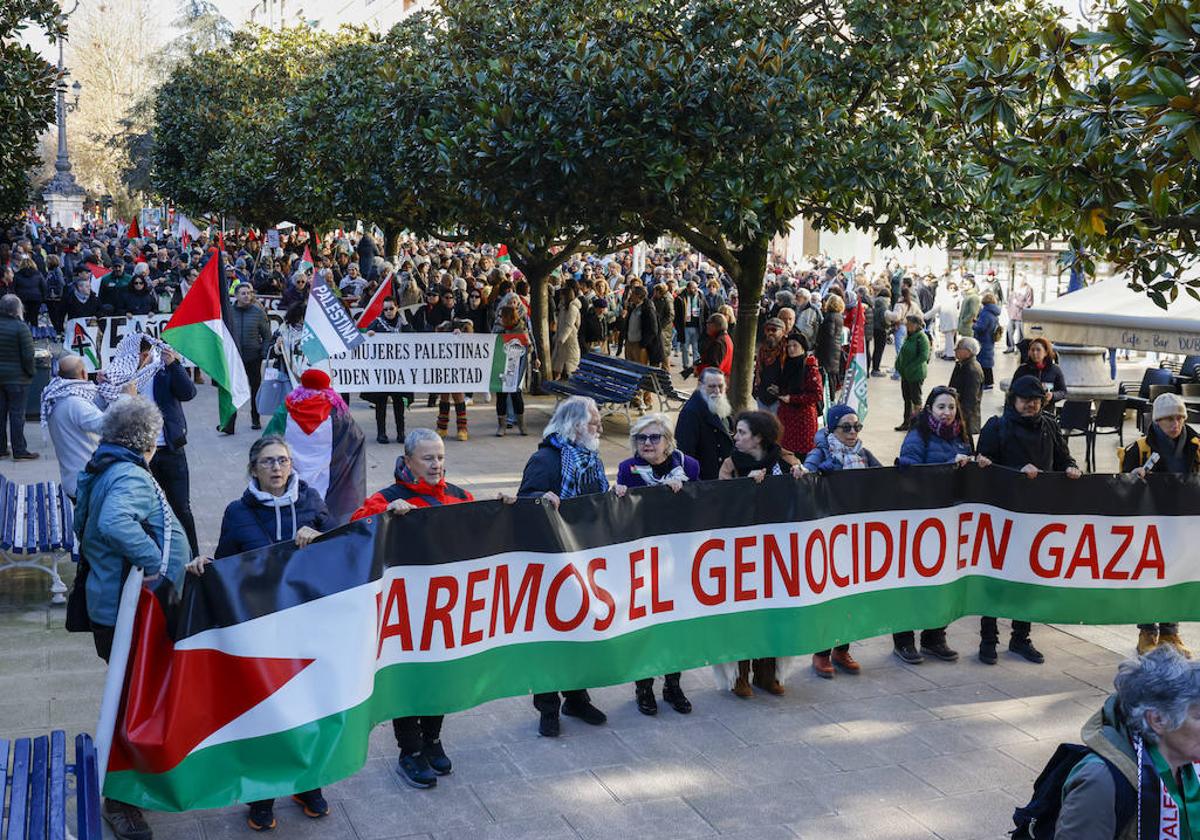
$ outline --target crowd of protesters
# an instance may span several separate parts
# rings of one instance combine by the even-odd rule
[[[571,377],[587,352],[605,353],[679,372],[697,385],[674,421],[663,413],[642,414],[629,429],[630,452],[611,480],[599,452],[601,413],[589,397],[571,397],[559,403],[523,473],[513,505],[535,500],[554,506],[577,496],[664,485],[675,493],[687,482],[813,475],[882,466],[862,438],[863,420],[838,396],[848,375],[853,338],[861,334],[870,376],[885,377],[884,350],[890,343],[903,407],[899,468],[935,464],[1018,470],[1033,480],[1046,471],[1080,476],[1053,411],[1068,391],[1049,341],[1023,337],[1020,314],[1033,300],[1027,283],[1013,289],[1003,316],[1004,290],[994,277],[916,275],[891,266],[874,273],[818,260],[800,267],[771,264],[760,304],[750,411],[735,412],[726,393],[737,324],[737,291],[727,275],[691,253],[654,250],[635,268],[634,254],[571,257],[549,280],[550,359],[541,359],[531,341],[521,360],[521,376]],[[492,395],[432,394],[438,413],[434,429],[405,427],[410,394],[362,394],[376,406],[377,443],[389,443],[388,408],[403,453],[396,461],[395,482],[368,496],[359,466],[315,460],[306,442],[271,428],[249,448],[246,489],[226,508],[214,557],[201,556],[190,506],[184,404],[195,396],[194,381],[168,346],[146,334],[129,333],[97,383],[89,379],[82,358],[65,353],[42,397],[42,417],[58,455],[63,485],[77,505],[75,524],[92,570],[86,605],[98,654],[109,657],[122,565],[128,562],[184,586],[184,569],[200,576],[211,563],[236,562],[239,553],[283,541],[303,546],[342,521],[375,514],[418,515],[421,508],[473,501],[470,493],[445,481],[450,407],[455,408],[455,438],[468,441],[466,401]],[[281,406],[320,402],[322,419],[353,425],[342,397],[298,354],[308,294],[314,281],[328,283],[348,306],[359,305],[387,283],[391,293],[368,332],[533,332],[529,284],[491,248],[407,240],[389,262],[367,234],[318,241],[286,237],[277,251],[255,236],[224,236],[237,349],[254,390],[279,383]],[[0,387],[14,459],[31,458],[14,405],[22,406],[33,372],[31,326],[62,327],[65,318],[172,311],[195,281],[209,245],[153,236],[131,240],[110,229],[9,237],[0,246],[0,267],[10,288],[0,289]],[[1144,479],[1146,472],[1200,473],[1200,435],[1187,424],[1186,405],[1172,393],[1156,398],[1146,435],[1125,450],[1122,469]],[[417,788],[432,788],[452,767],[441,741],[442,716],[395,719],[400,779]],[[758,658],[716,667],[718,682],[741,698],[784,693],[790,659]],[[541,736],[559,736],[562,713],[596,727],[608,720],[582,686],[534,695]],[[958,659],[942,627],[896,632],[893,652],[907,664]],[[981,395],[993,387],[996,344],[1022,356],[1001,414],[983,421]],[[494,395],[498,435],[527,433],[522,386]],[[151,830],[137,807],[109,800],[104,813],[118,837],[148,840]],[[810,668],[823,679],[862,671],[845,644],[813,654]],[[1173,623],[1139,624],[1139,654],[1163,645],[1190,657]],[[1012,621],[1008,650],[1029,662],[1043,663],[1027,622]],[[983,617],[977,658],[988,665],[998,662],[998,620]],[[665,674],[661,699],[681,715],[693,710],[676,673]],[[248,824],[259,832],[276,826],[271,800],[252,802]],[[653,673],[633,686],[639,712],[657,714]],[[948,379],[924,393],[933,353],[955,362]],[[330,813],[320,789],[294,796],[309,818]],[[354,429],[344,457],[363,460],[362,434]],[[262,300],[276,301],[284,317],[273,329]],[[251,428],[262,429],[258,399],[251,400]],[[359,476],[335,489],[337,471]],[[634,406],[650,410],[650,394],[638,394]],[[236,434],[236,416],[219,431]]]

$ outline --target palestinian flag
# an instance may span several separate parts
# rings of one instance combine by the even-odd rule
[[[340,398],[330,387],[330,376],[322,370],[310,369],[301,375],[301,386],[289,394],[264,429],[264,435],[277,434],[285,438],[293,450],[293,467],[297,475],[322,496],[332,516],[340,523],[346,522],[366,497],[366,474],[364,436]]]
[[[142,234],[139,226],[137,217],[135,214],[126,232],[126,238],[130,240],[140,238]]]
[[[234,342],[231,326],[231,306],[222,282],[221,255],[214,250],[160,337],[212,378],[219,388],[219,409],[221,424],[225,424],[250,397],[250,388],[241,357]]]
[[[865,346],[865,319],[864,304],[860,301],[857,306],[856,315],[851,335],[848,365],[841,395],[838,401],[852,407],[861,422],[865,422],[867,412],[868,370]]]
[[[314,264],[309,247],[306,245],[301,259],[297,265],[297,270],[303,271],[313,269]]]
[[[90,262],[85,264],[91,273],[92,277],[91,287],[94,294],[99,295],[103,281],[111,274],[111,270],[102,266]]]
[[[381,282],[378,289],[372,296],[357,323],[359,329],[365,330],[381,315],[384,303],[387,299],[392,297],[392,277],[389,273]]]
[[[511,262],[507,246],[504,244],[499,244],[496,257],[497,263],[507,263]]]

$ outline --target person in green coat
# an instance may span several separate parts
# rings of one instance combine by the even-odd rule
[[[896,370],[899,374],[904,408],[902,423],[894,429],[898,431],[907,431],[910,427],[913,415],[922,408],[922,389],[927,373],[931,345],[928,336],[923,329],[923,319],[916,315],[909,315],[906,320],[908,335],[896,359]]]
[[[967,279],[964,283],[964,288],[960,307],[957,333],[961,336],[972,336],[974,323],[980,312],[982,305],[981,296],[972,279]]]

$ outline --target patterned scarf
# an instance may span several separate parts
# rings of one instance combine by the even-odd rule
[[[832,432],[827,439],[831,457],[834,461],[841,464],[844,470],[866,468],[866,460],[862,453],[863,449],[861,440],[856,441],[853,447],[849,447],[839,440]]]
[[[40,422],[43,430],[48,432],[48,422],[57,402],[70,397],[78,397],[94,404],[99,390],[96,385],[85,379],[64,379],[60,377],[54,377],[42,391],[40,405]]]
[[[104,371],[104,381],[98,385],[99,392],[106,402],[112,403],[122,396],[126,387],[132,382],[140,393],[163,366],[161,355],[162,351],[171,351],[170,345],[148,334],[135,331],[125,335],[118,345],[111,363]],[[152,359],[143,367],[139,368],[140,350],[142,341],[149,343],[152,349]]]
[[[648,486],[661,485],[673,480],[684,482],[688,481],[681,452],[676,451],[671,454],[669,462],[671,469],[661,476],[656,475],[653,466],[643,460],[640,456],[636,456],[635,461],[631,468],[631,472],[640,477],[644,484]]]
[[[546,441],[559,450],[561,455],[561,499],[567,499],[587,494],[608,491],[609,485],[598,452],[575,444],[554,433]]]
[[[961,438],[961,424],[957,418],[952,422],[947,424],[939,420],[931,413],[927,413],[927,425],[931,432],[936,436],[944,440],[953,440]]]

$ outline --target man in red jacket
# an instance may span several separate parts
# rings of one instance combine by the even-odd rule
[[[445,451],[442,439],[432,429],[418,428],[410,431],[405,438],[405,454],[396,462],[395,483],[369,497],[351,517],[352,521],[388,511],[402,516],[416,509],[474,501],[471,493],[445,481]],[[450,774],[453,766],[440,741],[440,736],[444,715],[402,717],[393,720],[394,733],[400,750],[399,767],[401,778],[412,787],[423,789],[434,787],[438,776]]]

